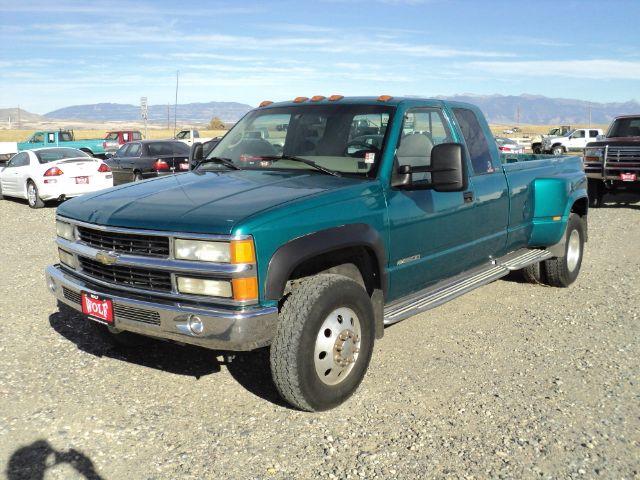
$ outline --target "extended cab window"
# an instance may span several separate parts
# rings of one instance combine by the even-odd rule
[[[72,141],[72,136],[70,132],[59,132],[59,141],[63,142],[67,142]]]
[[[596,130],[590,130],[589,133],[589,137],[592,138],[596,138],[598,135],[598,131]]]
[[[309,104],[258,109],[251,112],[235,125],[214,148],[207,157],[220,157],[229,159],[242,168],[291,169],[301,169],[318,172],[322,170],[303,161],[310,161],[325,169],[342,174],[364,177],[375,176],[384,146],[388,127],[395,107],[387,105],[349,104],[330,103],[326,104]],[[200,169],[221,169],[220,164],[204,162]],[[287,125],[286,130],[281,125]]]
[[[30,141],[30,143],[43,143],[44,141],[44,133],[40,132],[35,134],[34,134]]]
[[[441,110],[436,108],[416,108],[408,111],[405,115],[403,121],[402,133],[397,146],[396,152],[397,166],[408,165],[415,167],[426,167],[431,165],[431,151],[435,145],[451,141],[450,130]],[[430,172],[417,172],[412,174],[413,182],[430,181]]]
[[[108,135],[104,138],[107,140],[118,140],[118,134],[117,132],[114,132],[107,134]]]
[[[455,108],[453,111],[464,138],[474,171],[476,175],[490,173],[494,172],[491,155],[488,142],[483,130],[474,112],[468,109],[460,108]]]
[[[576,139],[577,138],[585,138],[585,131],[583,130],[577,130],[571,134],[570,138]]]
[[[136,131],[132,133],[133,140],[141,140],[141,133],[137,131]]]

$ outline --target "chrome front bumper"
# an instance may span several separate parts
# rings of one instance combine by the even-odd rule
[[[191,306],[178,302],[157,302],[126,297],[88,283],[64,271],[57,264],[46,268],[46,280],[49,289],[57,299],[77,311],[82,312],[81,299],[81,292],[91,293],[113,299],[115,328],[140,334],[204,347],[217,350],[244,351],[256,349],[270,344],[275,331],[278,312],[276,307],[253,307],[240,310]],[[195,334],[188,325],[190,316],[197,316],[202,322],[204,326],[202,333]]]

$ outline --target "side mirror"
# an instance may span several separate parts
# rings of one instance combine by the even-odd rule
[[[193,169],[195,165],[201,161],[204,157],[203,148],[203,144],[199,142],[194,142],[190,149],[189,157],[189,161],[190,169]]]
[[[446,192],[465,191],[468,185],[468,181],[463,154],[463,145],[455,143],[445,143],[434,146],[431,153],[431,171],[433,190],[441,192]]]

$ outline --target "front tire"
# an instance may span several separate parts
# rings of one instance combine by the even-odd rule
[[[583,256],[585,239],[586,235],[585,226],[582,219],[579,215],[572,213],[569,218],[567,225],[565,236],[565,252],[563,256],[546,260],[544,262],[544,269],[547,283],[552,286],[559,287],[567,287],[575,281],[579,273]]]
[[[134,173],[133,182],[139,182],[143,180],[142,174],[140,172],[136,172]]]
[[[561,146],[557,146],[552,148],[552,155],[556,156],[560,156],[563,155],[564,151],[564,148]]]
[[[40,198],[37,187],[33,181],[29,181],[27,184],[27,200],[30,208],[37,209],[45,207],[44,201]]]
[[[364,377],[372,355],[375,335],[374,313],[371,301],[363,287],[348,277],[332,274],[320,274],[303,281],[297,286],[286,300],[281,310],[275,336],[270,351],[270,362],[273,379],[278,391],[285,400],[301,410],[312,411],[328,410],[346,401],[356,390]]]

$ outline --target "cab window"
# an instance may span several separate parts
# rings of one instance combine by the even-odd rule
[[[581,130],[576,130],[571,136],[571,138],[575,139],[580,138],[585,138],[585,131]]]
[[[137,131],[136,131],[132,133],[133,140],[141,140],[141,133]]]
[[[494,172],[491,155],[487,139],[475,113],[471,110],[463,108],[454,108],[453,111],[457,122],[459,126],[465,142],[471,161],[474,172],[477,175],[485,174]]]
[[[40,132],[34,134],[30,141],[30,143],[43,143],[44,141],[44,133]]]
[[[72,141],[72,137],[70,132],[59,132],[59,141],[63,142],[67,142]]]
[[[396,149],[397,166],[408,165],[415,167],[427,167],[431,165],[431,152],[434,146],[443,143],[451,142],[450,130],[441,110],[437,108],[416,108],[408,111],[405,115],[403,121],[402,133]],[[429,182],[431,178],[429,172],[415,172],[412,176],[414,182]]]

